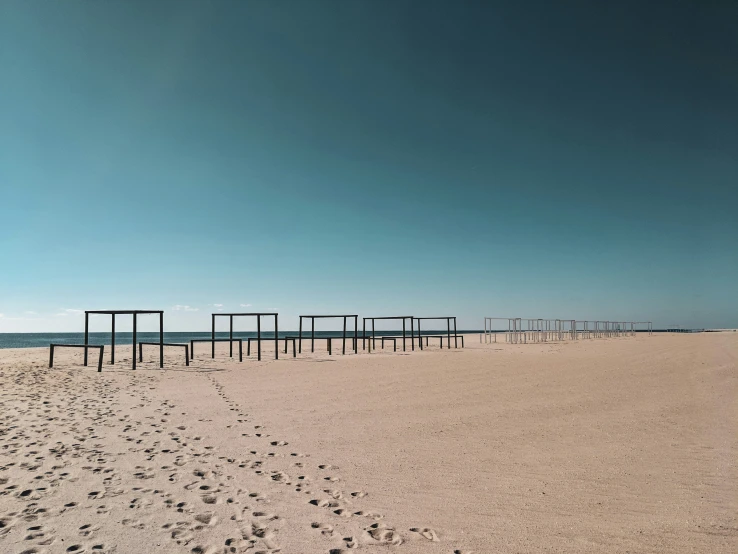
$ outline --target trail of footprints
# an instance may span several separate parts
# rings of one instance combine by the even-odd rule
[[[310,527],[328,539],[341,538],[342,544],[338,547],[328,549],[330,553],[335,554],[364,545],[371,546],[392,546],[401,545],[405,540],[400,532],[392,526],[382,521],[383,515],[374,511],[357,509],[353,506],[355,502],[366,497],[368,493],[362,490],[346,492],[333,486],[342,480],[334,472],[340,468],[329,464],[320,464],[314,467],[319,471],[314,485],[310,476],[304,475],[297,475],[294,479],[282,471],[277,470],[269,471],[265,464],[259,463],[255,472],[268,477],[274,482],[288,486],[293,486],[295,492],[309,496],[308,504],[326,511],[331,517],[362,522],[351,526],[351,532],[338,532],[333,524],[317,521],[312,523]],[[213,377],[208,374],[208,378],[231,411],[237,412],[237,423],[248,423],[247,414],[240,413],[238,406],[228,395],[224,387]],[[429,541],[436,542],[440,540],[435,530],[428,528],[410,528],[410,534]],[[297,474],[305,470],[305,461],[297,461],[292,464]],[[275,447],[288,446],[287,441],[271,440],[268,445]],[[254,432],[253,437],[268,438],[269,434]],[[279,455],[268,451],[261,456],[272,458]],[[305,457],[305,455],[292,452],[289,457]],[[255,431],[261,430],[262,426],[254,426]],[[246,433],[242,436],[252,436]]]
[[[326,541],[325,553],[337,554],[363,546],[397,546],[408,540],[440,541],[437,531],[423,527],[400,530],[386,522],[381,514],[362,506],[368,497],[367,491],[344,489],[335,465],[310,463],[308,455],[290,451],[288,442],[271,436],[259,425],[254,425],[211,374],[202,372],[233,415],[231,428],[243,429],[242,440],[253,445],[248,460],[220,456],[197,434],[188,433],[185,414],[171,401],[156,402],[149,393],[160,385],[160,374],[141,371],[114,375],[69,371],[52,377],[44,367],[0,369],[0,551],[19,554],[86,553],[106,554],[129,551],[105,540],[106,532],[117,526],[131,531],[153,530],[163,539],[192,554],[248,553],[263,554],[281,551],[279,535],[284,519],[270,510],[270,488],[283,487],[316,513],[307,533],[314,533]],[[260,479],[262,492],[242,487],[248,473]]]

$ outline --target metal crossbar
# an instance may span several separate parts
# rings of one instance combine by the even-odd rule
[[[103,354],[104,350],[104,345],[73,344],[68,344],[50,343],[50,354],[49,367],[52,368],[54,359],[54,349],[58,347],[81,348],[85,348],[85,367],[87,364],[87,349],[92,348],[99,348],[98,372],[102,371]]]
[[[243,358],[242,339],[190,339],[190,358],[194,360],[194,343],[199,342],[204,342],[213,343],[213,351],[214,349],[214,342],[231,342],[231,358],[232,356],[232,343],[235,341],[239,343],[239,361],[242,362]]]
[[[185,343],[161,343],[163,346],[174,347],[184,347],[185,351],[186,366],[189,366],[189,345]],[[139,342],[139,362],[142,362],[142,345],[150,345],[159,346],[160,343],[152,342]]]

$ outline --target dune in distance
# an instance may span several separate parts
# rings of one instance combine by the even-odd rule
[[[694,552],[733,553],[738,551],[738,333],[665,334],[532,344],[481,343],[478,335],[466,335],[465,349],[381,350],[329,356],[320,340],[315,351],[273,359],[273,345],[265,342],[262,360],[229,358],[227,343],[218,343],[214,360],[202,345],[188,368],[180,349],[165,348],[165,370],[159,369],[154,347],[132,372],[130,345],[117,345],[115,365],[104,364],[102,373],[81,364],[81,350],[57,351],[53,370],[48,367],[48,348],[0,349],[0,553],[342,553],[355,551],[412,553],[627,552]]]

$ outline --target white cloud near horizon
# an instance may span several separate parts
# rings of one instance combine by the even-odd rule
[[[224,306],[222,303],[215,303],[211,305],[218,308],[220,308]]]
[[[249,303],[250,304],[242,304],[244,303],[240,304],[240,307],[244,307],[244,308],[253,306]]]
[[[199,311],[199,308],[195,308],[188,305],[176,305],[171,308],[175,311],[188,311],[190,312]]]
[[[37,312],[30,310],[28,310],[23,313],[25,313],[31,315],[37,315]]]

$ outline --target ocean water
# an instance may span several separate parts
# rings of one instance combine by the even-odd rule
[[[84,333],[0,333],[0,349],[7,348],[23,348],[48,347],[50,343],[69,344],[84,344]],[[211,332],[164,332],[164,342],[181,343],[189,342],[190,339],[211,339]],[[97,332],[90,332],[89,337],[89,344],[111,344],[111,333]],[[144,342],[159,342],[159,332],[137,332],[137,341]],[[116,332],[116,345],[132,344],[132,332]],[[315,338],[341,335],[342,331],[315,331]],[[401,331],[382,331],[376,330],[376,336],[402,336]],[[256,332],[233,332],[233,338],[241,338],[256,337]],[[279,331],[279,337],[290,336],[297,336],[298,331]],[[445,334],[446,330],[431,331],[423,329],[423,334]],[[229,338],[228,332],[216,332],[216,338]],[[273,331],[263,331],[261,337],[273,337]],[[303,330],[303,338],[310,338],[310,331]],[[463,331],[459,330],[458,333],[478,333],[483,331]],[[353,330],[347,331],[347,337],[353,335]],[[410,336],[409,329],[406,336]]]

